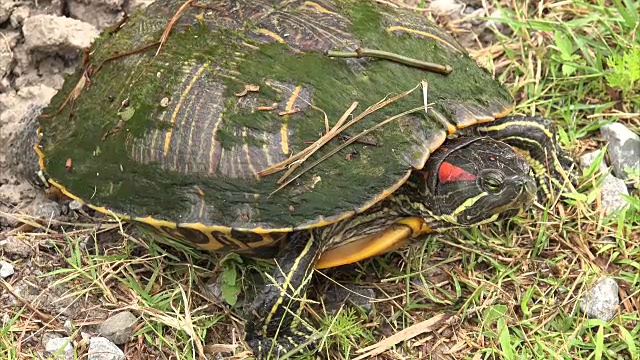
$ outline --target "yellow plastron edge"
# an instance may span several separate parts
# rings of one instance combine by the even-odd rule
[[[323,253],[315,266],[318,269],[322,269],[334,267],[351,263],[382,254],[397,249],[406,244],[409,239],[424,234],[432,232],[422,218],[418,217],[410,217],[399,221],[385,230],[379,233],[371,235],[344,245],[335,247]]]

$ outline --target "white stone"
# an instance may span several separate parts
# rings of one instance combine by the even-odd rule
[[[605,215],[611,215],[627,205],[627,201],[621,195],[630,195],[624,181],[610,174],[608,174],[602,182],[600,190],[601,192],[601,206]]]
[[[429,5],[429,9],[436,14],[441,15],[450,15],[454,14],[459,13],[463,10],[464,6],[465,5],[461,4],[454,0],[433,0]]]
[[[25,20],[22,28],[27,48],[32,51],[67,52],[71,50],[76,50],[88,48],[99,34],[98,30],[90,24],[77,20],[65,17],[49,15],[35,15]]]
[[[74,350],[72,344],[71,338],[67,337],[62,337],[60,338],[52,338],[47,341],[45,345],[45,355],[54,357],[55,359],[74,360]]]
[[[624,179],[629,179],[627,174],[624,168],[631,168],[640,169],[640,137],[624,125],[620,123],[613,123],[603,126],[600,130],[602,134],[608,143],[608,151],[613,169],[614,174],[619,178]]]
[[[602,277],[597,280],[592,289],[583,294],[580,305],[582,312],[583,312],[590,317],[600,319],[604,321],[610,321],[617,313],[619,303],[618,286],[614,279],[607,277]]]
[[[593,163],[599,155],[602,150],[597,150],[589,152],[583,154],[579,159],[579,164],[582,169],[588,169]],[[604,158],[600,164],[600,165],[599,169],[602,174],[606,173],[608,170],[608,168],[605,163]]]
[[[122,350],[109,340],[103,337],[94,337],[90,339],[87,360],[125,360],[125,356]]]
[[[14,268],[12,264],[5,261],[0,261],[0,277],[5,278],[6,278],[14,274],[15,272]]]

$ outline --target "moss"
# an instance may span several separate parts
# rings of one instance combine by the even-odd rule
[[[174,155],[171,167],[155,162],[154,150],[142,149],[147,161],[141,162],[132,153],[131,143],[172,126],[170,118],[161,119],[163,98],[178,99],[185,71],[192,71],[206,62],[210,64],[206,76],[224,85],[224,124],[215,136],[227,151],[245,144],[261,149],[266,143],[258,136],[238,136],[247,128],[258,134],[268,133],[279,137],[283,118],[274,111],[255,111],[238,105],[233,93],[241,91],[246,84],[260,85],[260,92],[255,94],[258,104],[282,103],[286,98],[268,84],[273,81],[302,86],[312,90],[313,104],[325,111],[332,125],[355,100],[360,103],[354,116],[378,101],[412,88],[425,79],[429,84],[429,102],[435,102],[442,112],[450,114],[439,102],[454,99],[479,104],[508,98],[508,94],[467,56],[448,49],[436,41],[411,35],[395,35],[385,30],[389,18],[372,5],[345,2],[339,4],[351,22],[351,32],[364,46],[397,53],[427,61],[450,64],[455,70],[450,76],[444,76],[383,60],[370,59],[352,60],[332,59],[319,52],[293,53],[287,44],[260,44],[244,30],[212,28],[191,18],[198,12],[186,12],[157,56],[154,49],[106,63],[74,103],[53,118],[43,121],[47,170],[51,176],[79,196],[96,205],[107,205],[121,213],[143,216],[149,215],[178,222],[191,221],[228,225],[250,216],[241,226],[289,227],[358,208],[398,181],[409,168],[404,153],[419,159],[418,142],[437,131],[424,113],[415,114],[423,124],[420,128],[407,119],[390,123],[370,135],[381,146],[369,146],[356,143],[332,156],[288,186],[276,192],[278,174],[257,181],[254,177],[233,179],[201,173],[182,173],[186,155]],[[116,51],[124,51],[159,38],[167,19],[153,7],[147,13],[152,17],[134,19],[114,36],[101,38],[92,56],[93,67]],[[291,115],[288,120],[290,154],[298,152],[325,130],[324,118],[319,111],[310,110]],[[422,95],[419,90],[369,116],[348,131],[353,135],[399,113],[422,105]],[[47,112],[52,112],[72,89],[81,74],[77,72],[54,99]],[[342,144],[341,140],[334,140],[309,159],[303,167]],[[123,102],[136,110],[124,125],[120,124]],[[199,216],[200,202],[196,189],[203,191],[207,206],[204,219]],[[68,172],[64,165],[67,158],[73,158],[74,170]],[[346,154],[355,150],[362,155],[347,161]],[[98,156],[93,155],[97,143],[102,150]],[[402,19],[411,19],[412,14],[404,13]],[[151,31],[145,32],[145,24],[151,24]],[[164,142],[164,135],[159,135],[157,141]]]

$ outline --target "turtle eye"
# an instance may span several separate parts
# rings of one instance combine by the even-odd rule
[[[481,184],[482,188],[489,192],[493,193],[497,193],[503,190],[503,177],[497,173],[491,172],[482,177]]]

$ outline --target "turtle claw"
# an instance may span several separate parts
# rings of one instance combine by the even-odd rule
[[[247,334],[247,338],[246,340],[255,357],[259,360],[280,359],[288,355],[293,355],[306,349],[306,344],[311,336],[310,332],[302,327],[294,330],[281,331],[277,338],[271,338],[255,336],[257,334]]]

